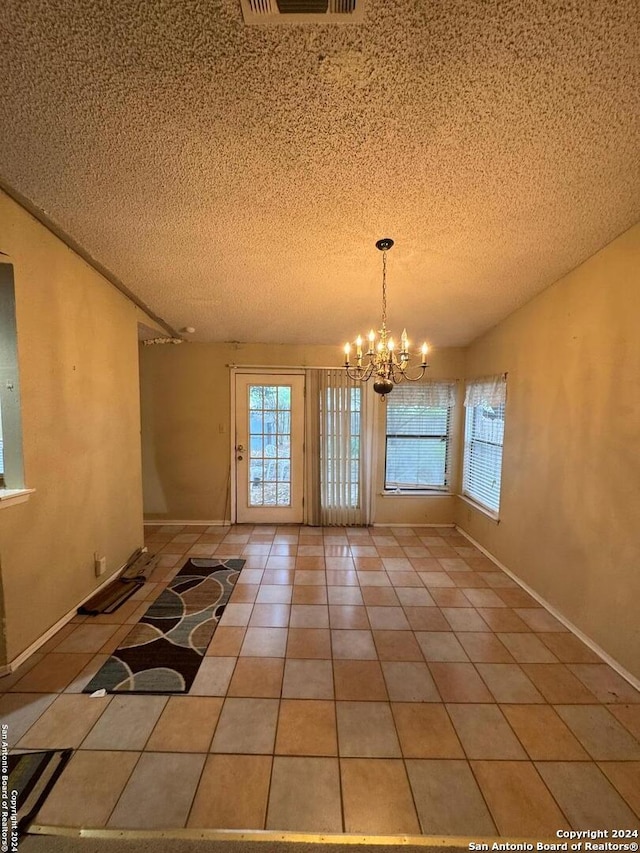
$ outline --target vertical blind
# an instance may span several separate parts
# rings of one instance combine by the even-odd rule
[[[465,398],[466,413],[465,422],[465,438],[463,476],[463,493],[481,505],[495,513],[499,511],[506,394],[506,375],[501,375],[468,382]]]
[[[448,484],[449,434],[451,418],[451,408],[455,403],[455,383],[429,383],[411,385],[398,385],[387,399],[386,424],[386,448],[385,489],[444,489]]]
[[[333,525],[360,525],[369,523],[371,480],[371,429],[366,426],[371,422],[367,385],[350,379],[344,370],[331,370],[308,370],[307,375],[307,479],[306,522],[310,524]]]

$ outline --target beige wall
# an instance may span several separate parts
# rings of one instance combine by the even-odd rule
[[[6,615],[6,659],[12,660],[105,580],[94,578],[94,551],[107,557],[107,574],[117,569],[142,541],[139,384],[137,350],[137,322],[145,316],[125,297],[11,199],[0,192],[0,248],[7,253],[14,269],[21,391],[25,485],[36,490],[28,502],[0,509],[0,558]]]
[[[500,521],[498,525],[458,500],[457,523],[524,581],[634,675],[640,677],[640,447],[640,271],[640,226],[636,226],[519,310],[468,349],[466,375],[477,376],[508,371],[508,382]]]
[[[341,347],[244,344],[191,344],[141,347],[141,377],[144,503],[145,517],[151,520],[187,520],[220,521],[230,518],[230,447],[231,405],[229,364],[273,366],[341,366]],[[453,523],[455,497],[444,496],[421,498],[378,497],[375,523]],[[442,350],[432,353],[428,379],[454,379],[463,374],[464,350]],[[380,441],[377,448],[383,453],[384,427],[384,403],[376,400]],[[383,459],[378,467],[378,492],[382,489]]]

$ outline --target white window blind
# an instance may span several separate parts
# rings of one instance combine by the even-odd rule
[[[387,398],[386,430],[385,489],[420,490],[440,490],[448,487],[449,438],[452,407],[455,403],[455,383],[422,383],[415,385],[398,385]]]
[[[506,400],[506,377],[503,375],[475,380],[468,382],[465,399],[466,412],[465,421],[465,440],[463,474],[463,493],[482,506],[497,514],[499,510],[500,498],[505,406]]]

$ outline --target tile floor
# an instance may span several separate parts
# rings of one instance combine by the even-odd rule
[[[1,680],[0,715],[8,724],[13,749],[74,747],[77,751],[38,816],[39,824],[92,827],[265,829],[328,833],[551,837],[560,829],[638,828],[640,812],[640,695],[453,528],[324,529],[299,527],[162,527],[147,528],[149,550],[158,553],[158,565],[148,583],[114,615],[73,619],[15,674]],[[246,563],[189,696],[88,696],[80,691],[169,580],[190,556],[244,557]]]

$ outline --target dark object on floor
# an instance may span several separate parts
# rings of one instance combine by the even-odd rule
[[[110,614],[114,612],[126,601],[143,585],[151,569],[155,565],[156,557],[141,549],[139,549],[132,554],[119,576],[104,588],[78,608],[78,615],[96,615],[102,613]]]
[[[8,806],[9,810],[8,824],[10,829],[14,829],[19,835],[23,833],[43,803],[73,753],[72,748],[63,750],[51,750],[14,754],[10,754],[8,758],[9,775],[7,788],[9,796]],[[15,815],[12,815],[12,803],[13,791],[17,795]]]
[[[110,693],[140,693],[163,694],[187,693],[191,686],[245,561],[238,559],[220,561],[213,559],[190,559],[173,579],[85,688],[83,692],[88,693],[103,689]]]

